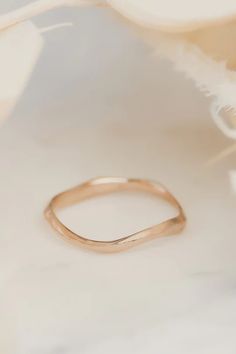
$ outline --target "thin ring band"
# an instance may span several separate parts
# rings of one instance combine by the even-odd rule
[[[174,196],[162,185],[159,183],[141,179],[131,179],[116,177],[103,177],[90,180],[82,184],[55,196],[50,202],[45,211],[45,216],[51,226],[65,238],[75,242],[79,245],[98,252],[114,252],[123,250],[144,242],[161,236],[165,236],[178,233],[183,229],[186,223],[186,218],[183,210],[181,206]],[[90,239],[77,234],[69,229],[60,221],[56,215],[55,210],[61,208],[75,204],[89,198],[117,191],[122,191],[125,190],[136,190],[148,192],[167,201],[178,210],[177,216],[162,222],[149,228],[140,231],[125,237],[120,238],[112,241],[99,241]]]

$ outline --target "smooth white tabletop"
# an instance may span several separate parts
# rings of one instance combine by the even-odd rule
[[[157,354],[234,354],[236,350],[235,328],[236,324],[236,263],[235,210],[236,202],[233,186],[236,165],[235,153],[215,163],[208,163],[231,144],[215,127],[208,112],[208,101],[194,88],[193,83],[174,71],[168,63],[162,61],[128,29],[106,10],[74,10],[55,11],[36,20],[38,25],[45,26],[62,21],[73,21],[75,26],[45,34],[45,47],[32,78],[14,113],[0,129],[0,267],[0,349],[3,354]],[[123,253],[108,255],[96,254],[77,248],[57,237],[44,220],[42,212],[50,198],[55,194],[92,177],[105,175],[143,177],[161,181],[178,197],[186,211],[188,222],[186,230],[179,236],[155,240]],[[154,199],[136,195],[113,195],[67,210],[61,216],[75,230],[98,238],[109,239],[159,221],[173,212]]]

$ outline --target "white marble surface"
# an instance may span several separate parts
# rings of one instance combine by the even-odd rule
[[[13,115],[0,129],[0,267],[0,349],[3,354],[157,354],[234,354],[236,350],[235,328],[236,324],[236,276],[235,197],[230,181],[235,175],[235,153],[212,165],[207,163],[232,143],[224,138],[211,121],[208,111],[208,103],[181,74],[176,74],[167,63],[160,60],[133,34],[104,10],[88,11],[65,10],[46,15],[36,21],[41,26],[72,19],[76,25],[72,28],[59,30],[45,35],[45,48],[33,77]],[[44,220],[42,211],[52,195],[89,178],[100,175],[136,176],[159,180],[166,184],[182,202],[188,217],[188,226],[181,236],[156,240],[124,253],[109,255],[94,254],[74,247],[57,237]],[[105,197],[68,211],[62,215],[74,228],[107,239],[159,220],[171,212],[150,198],[123,196]]]

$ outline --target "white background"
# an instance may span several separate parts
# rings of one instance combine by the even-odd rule
[[[226,354],[235,353],[236,299],[236,278],[235,196],[229,179],[235,168],[235,154],[214,164],[208,163],[231,144],[215,127],[208,112],[208,101],[194,88],[193,83],[174,71],[169,64],[161,60],[128,28],[107,10],[82,10],[81,9],[59,10],[36,19],[36,24],[41,27],[64,21],[73,21],[74,26],[45,34],[45,47],[29,84],[14,113],[0,129],[0,258],[1,274],[0,317],[2,354],[106,354],[111,353],[180,354]],[[105,175],[143,177],[161,181],[179,198],[187,214],[188,222],[186,230],[179,236],[156,240],[124,253],[109,255],[96,254],[79,249],[56,237],[43,218],[43,209],[54,194],[92,177]],[[141,228],[168,216],[172,211],[150,198],[124,195],[107,197],[66,211],[62,216],[75,230],[100,238],[108,239]],[[2,12],[17,4],[1,4]]]

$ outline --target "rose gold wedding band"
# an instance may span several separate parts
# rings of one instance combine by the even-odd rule
[[[151,240],[157,237],[165,236],[175,234],[179,232],[184,228],[186,221],[185,215],[181,206],[174,196],[162,185],[159,183],[141,179],[131,179],[116,177],[103,177],[90,180],[82,184],[55,196],[50,202],[45,211],[45,217],[54,229],[60,233],[65,238],[75,242],[79,245],[95,251],[106,252],[114,252],[126,249],[146,241]],[[77,234],[65,226],[58,218],[55,213],[56,209],[61,208],[75,204],[87,199],[112,192],[123,191],[125,190],[144,191],[150,193],[167,201],[177,209],[178,215],[151,227],[121,238],[110,241],[97,241]]]

